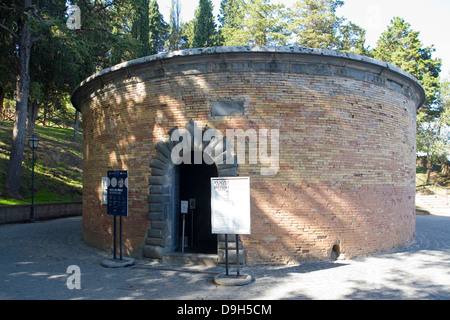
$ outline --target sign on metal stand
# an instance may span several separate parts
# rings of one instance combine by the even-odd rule
[[[186,217],[187,212],[188,214],[188,201],[183,201],[185,200],[181,201],[181,211],[180,209],[182,216],[182,253],[184,253],[185,243],[185,227],[186,221],[185,223]]]
[[[128,217],[128,171],[122,170],[117,171],[107,171],[107,215],[113,215],[113,260],[103,260],[102,265],[109,267],[118,267],[130,265],[134,263],[134,259],[128,258],[123,258],[122,247],[123,242],[122,239],[122,217]],[[116,254],[117,248],[117,237],[116,224],[117,226],[116,217],[119,216],[119,251],[120,257],[119,261]]]
[[[225,285],[243,285],[252,282],[252,277],[247,275],[240,276],[239,234],[251,234],[250,205],[250,181],[249,177],[234,177],[224,178],[211,178],[211,221],[213,234],[224,234],[225,238],[225,255],[226,271],[225,276],[219,275],[215,277],[215,283]],[[229,276],[228,249],[228,234],[234,234],[236,238],[236,250],[237,272],[235,277]]]

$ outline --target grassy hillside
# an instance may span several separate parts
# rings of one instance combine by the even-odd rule
[[[440,195],[446,197],[450,189],[450,175],[445,175],[441,173],[436,171],[432,171],[430,177],[430,185],[425,185],[426,179],[426,168],[422,167],[416,167],[416,191],[425,194],[433,194]]]
[[[38,149],[35,152],[35,203],[73,201],[80,201],[82,192],[82,136],[80,133],[78,141],[73,141],[73,129],[68,129],[45,127],[36,125],[35,133],[40,140]],[[27,203],[31,203],[31,194],[32,152],[28,145],[28,137],[27,144],[25,148],[20,186],[20,192],[25,200],[4,199],[0,194],[0,205]],[[0,192],[2,191],[9,160],[13,122],[0,122]]]

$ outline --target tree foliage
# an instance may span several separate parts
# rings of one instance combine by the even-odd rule
[[[149,35],[150,31],[149,16],[149,0],[135,0],[132,4],[133,11],[132,9],[133,14],[131,30],[132,37],[140,42],[136,51],[135,56],[146,56],[150,54],[150,42]]]
[[[324,49],[348,51],[360,54],[369,54],[365,46],[365,31],[353,23],[336,15],[336,10],[343,5],[343,1],[337,0],[299,0],[291,8],[287,8],[282,4],[274,4],[267,0],[222,0],[221,4],[220,31],[223,44],[228,45],[290,45]]]
[[[426,100],[424,106],[419,110],[432,117],[438,116],[440,107],[437,103],[439,96],[439,77],[442,61],[431,56],[435,50],[433,46],[429,47],[424,47],[419,38],[419,32],[412,29],[410,24],[400,17],[396,17],[392,19],[386,31],[382,33],[376,47],[372,52],[374,58],[391,63],[414,76],[420,81],[426,92]]]
[[[195,17],[193,23],[193,32],[192,47],[209,47],[217,45],[217,32],[213,14],[213,6],[211,0],[199,0],[199,3],[195,13]]]
[[[426,99],[424,105],[419,108],[417,116],[417,149],[419,153],[426,156],[427,164],[427,183],[429,183],[433,163],[446,162],[449,155],[450,157],[450,143],[448,125],[448,102],[449,104],[448,82],[444,82],[440,83],[441,59],[433,58],[432,55],[435,50],[433,46],[429,47],[424,47],[419,38],[420,33],[412,29],[410,24],[400,17],[394,17],[385,31],[378,40],[376,48],[372,52],[374,58],[391,63],[417,78],[424,88],[426,95]]]
[[[132,59],[150,53],[149,38],[149,0],[101,0],[91,1],[87,0],[71,1],[80,7],[83,14],[81,30],[69,30],[65,24],[66,19],[67,0],[24,0],[20,1],[0,0],[0,38],[5,41],[1,43],[0,49],[5,55],[0,58],[0,67],[7,75],[0,78],[0,94],[3,99],[5,93],[15,87],[16,110],[9,166],[3,191],[13,197],[19,197],[18,188],[25,145],[26,120],[33,122],[38,108],[44,109],[44,112],[50,108],[63,108],[67,103],[67,97],[79,82],[97,70],[125,60]]]
[[[246,5],[244,0],[222,0],[220,6],[220,15],[218,19],[220,23],[219,34],[221,44],[227,46],[234,46],[245,45],[248,38],[247,32],[244,28],[245,16],[245,5]]]
[[[12,140],[12,146],[10,154],[10,163],[7,172],[4,187],[4,192],[8,195],[15,197],[19,197],[19,190],[18,190],[23,158],[23,152],[25,145],[25,131],[28,108],[28,103],[31,84],[30,68],[30,64],[33,46],[40,38],[45,37],[46,32],[53,23],[53,19],[46,19],[46,13],[52,10],[58,12],[57,5],[61,6],[61,2],[46,2],[42,1],[39,6],[33,5],[32,0],[24,0],[22,1],[6,1],[1,3],[2,17],[0,28],[3,33],[8,33],[12,38],[11,44],[13,49],[9,51],[12,55],[7,57],[16,62],[10,66],[6,66],[9,72],[16,75],[16,104],[15,117]],[[8,38],[4,34],[3,38]]]
[[[289,11],[290,22],[289,27],[291,34],[292,44],[310,48],[315,48],[335,50],[348,51],[360,54],[366,54],[367,50],[365,47],[365,31],[360,27],[342,17],[338,17],[336,14],[337,9],[344,5],[344,2],[340,0],[304,0],[297,1]]]
[[[156,0],[151,0],[149,6],[149,54],[155,54],[164,50],[165,43],[169,35],[169,25],[165,22],[162,14],[160,13],[158,4]]]
[[[250,0],[247,4],[247,16],[245,19],[245,28],[248,33],[248,45],[287,45],[287,40],[286,25],[284,21],[284,12],[285,6],[282,4],[271,4],[269,0]]]
[[[186,46],[187,38],[185,30],[185,27],[182,22],[181,17],[181,5],[180,0],[171,0],[170,20],[169,24],[170,34],[166,43],[166,48],[170,51],[182,49]]]
[[[221,16],[218,20],[221,22],[220,31],[221,40],[224,45],[287,45],[288,32],[286,21],[285,6],[282,4],[273,4],[268,0],[223,0],[221,3]]]
[[[424,112],[420,112],[418,115],[417,138],[417,149],[418,153],[426,156],[427,164],[427,178],[426,183],[429,184],[431,172],[433,164],[439,164],[444,168],[448,168],[448,164],[450,155],[450,83],[448,79],[440,82],[440,90],[437,103],[439,106],[440,111],[437,116],[431,117]]]

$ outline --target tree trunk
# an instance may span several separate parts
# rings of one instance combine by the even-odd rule
[[[76,110],[75,118],[74,133],[73,140],[76,141],[78,140],[78,136],[79,122],[79,112],[80,111]]]
[[[4,192],[7,197],[20,198],[19,191],[19,185],[21,173],[24,148],[25,146],[26,124],[30,83],[29,67],[32,43],[32,35],[27,23],[23,18],[19,22],[18,44],[19,54],[19,62],[17,82],[17,96],[15,118],[13,130],[12,143],[9,166],[7,172],[4,187]],[[31,7],[31,0],[24,0],[24,11]]]
[[[3,112],[4,103],[4,99],[6,92],[6,90],[2,87],[0,87],[0,114],[4,113]]]
[[[44,105],[43,121],[42,124],[45,128],[46,125],[47,115],[47,109]]]
[[[431,171],[433,166],[432,163],[431,158],[432,157],[428,155],[427,158],[427,166],[426,179],[426,183],[427,185],[430,184]]]
[[[442,171],[441,171],[443,175],[450,175],[450,162],[446,162],[448,163],[443,163],[442,166]]]
[[[34,132],[35,124],[38,112],[39,106],[37,102],[33,102],[30,104],[29,105],[27,117],[27,133],[30,138],[32,136]]]

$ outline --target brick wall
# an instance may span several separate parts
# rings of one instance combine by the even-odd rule
[[[412,77],[387,64],[367,58],[335,52],[280,48],[240,48],[195,50],[154,56],[121,65],[90,78],[75,91],[73,98],[74,105],[83,112],[84,142],[83,240],[90,244],[108,250],[112,247],[112,217],[106,215],[106,206],[100,204],[101,180],[108,170],[129,170],[129,216],[123,220],[124,249],[127,254],[140,256],[149,225],[148,208],[150,161],[156,153],[156,142],[170,138],[168,132],[175,127],[184,128],[190,119],[225,133],[227,129],[278,129],[280,133],[279,168],[277,175],[266,176],[260,175],[261,163],[250,165],[247,161],[239,166],[239,176],[251,176],[251,202],[252,234],[241,237],[247,256],[247,263],[287,263],[303,260],[330,259],[333,248],[347,258],[391,250],[412,243],[415,229],[414,203],[415,183],[415,110],[423,101],[423,90]],[[211,105],[218,101],[235,101],[243,104],[243,115],[211,116]]]

